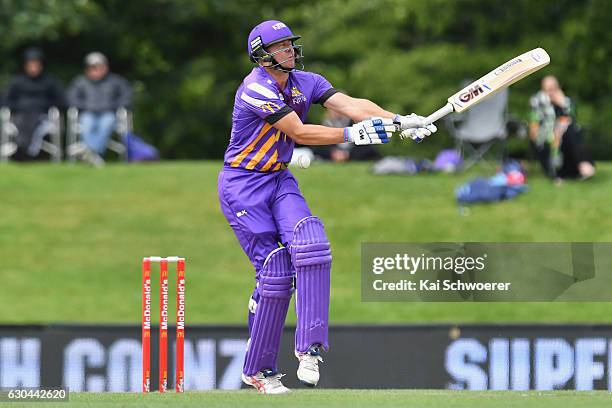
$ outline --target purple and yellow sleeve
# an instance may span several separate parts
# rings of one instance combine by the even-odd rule
[[[240,98],[248,110],[252,112],[262,119],[266,120],[269,124],[273,124],[289,113],[293,111],[280,97],[273,89],[256,82],[245,85]]]

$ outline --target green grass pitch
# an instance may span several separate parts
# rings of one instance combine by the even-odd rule
[[[173,393],[144,395],[136,393],[71,393],[68,406],[81,407],[189,407],[289,407],[293,408],[306,407],[347,407],[358,408],[387,407],[420,408],[452,406],[458,408],[490,407],[495,408],[503,407],[532,408],[558,407],[587,408],[608,407],[612,398],[608,392],[576,392],[572,391],[526,392],[515,391],[495,392],[412,390],[297,390],[287,395],[259,395],[253,390],[233,391],[189,392],[179,395]],[[58,404],[37,403],[36,406],[57,406]],[[10,404],[16,407],[23,404]]]
[[[140,259],[146,255],[179,255],[187,257],[187,323],[244,323],[247,301],[253,285],[253,271],[220,211],[215,188],[220,162],[170,162],[139,165],[112,164],[100,170],[78,165],[14,164],[0,165],[0,250],[2,274],[0,297],[6,307],[0,308],[0,323],[77,322],[139,323],[140,316]],[[473,206],[467,216],[454,201],[454,188],[476,174],[399,176],[372,176],[368,164],[315,164],[309,170],[293,170],[314,214],[323,219],[331,241],[333,254],[331,317],[333,323],[531,322],[609,322],[612,311],[611,303],[493,303],[489,304],[399,303],[362,303],[360,297],[360,243],[366,241],[612,241],[612,164],[601,163],[597,177],[585,183],[569,182],[559,187],[540,176],[537,168],[529,178],[530,192],[510,202]]]

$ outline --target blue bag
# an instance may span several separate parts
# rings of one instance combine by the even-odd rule
[[[123,136],[123,141],[127,148],[127,162],[152,161],[159,160],[160,157],[159,152],[155,147],[147,143],[141,138],[130,132],[129,132]]]

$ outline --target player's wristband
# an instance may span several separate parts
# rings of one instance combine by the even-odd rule
[[[352,142],[352,140],[349,133],[349,128],[344,128],[344,141],[345,143]]]

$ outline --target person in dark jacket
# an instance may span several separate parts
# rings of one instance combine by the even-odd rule
[[[41,49],[33,47],[25,50],[23,57],[23,73],[12,78],[7,86],[5,104],[11,111],[11,120],[18,129],[18,133],[16,142],[18,146],[15,158],[24,160],[33,158],[39,155],[43,138],[50,132],[50,123],[48,119],[48,110],[52,107],[62,108],[64,104],[64,92],[59,82],[51,75],[44,72],[44,54]]]
[[[131,105],[132,91],[130,85],[126,79],[109,71],[108,61],[105,55],[99,52],[91,52],[85,58],[85,74],[74,79],[68,91],[68,99],[70,106],[75,107],[80,111],[79,116],[80,134],[86,148],[98,155],[104,154],[107,144],[116,125],[116,111],[120,108],[127,108]]]

